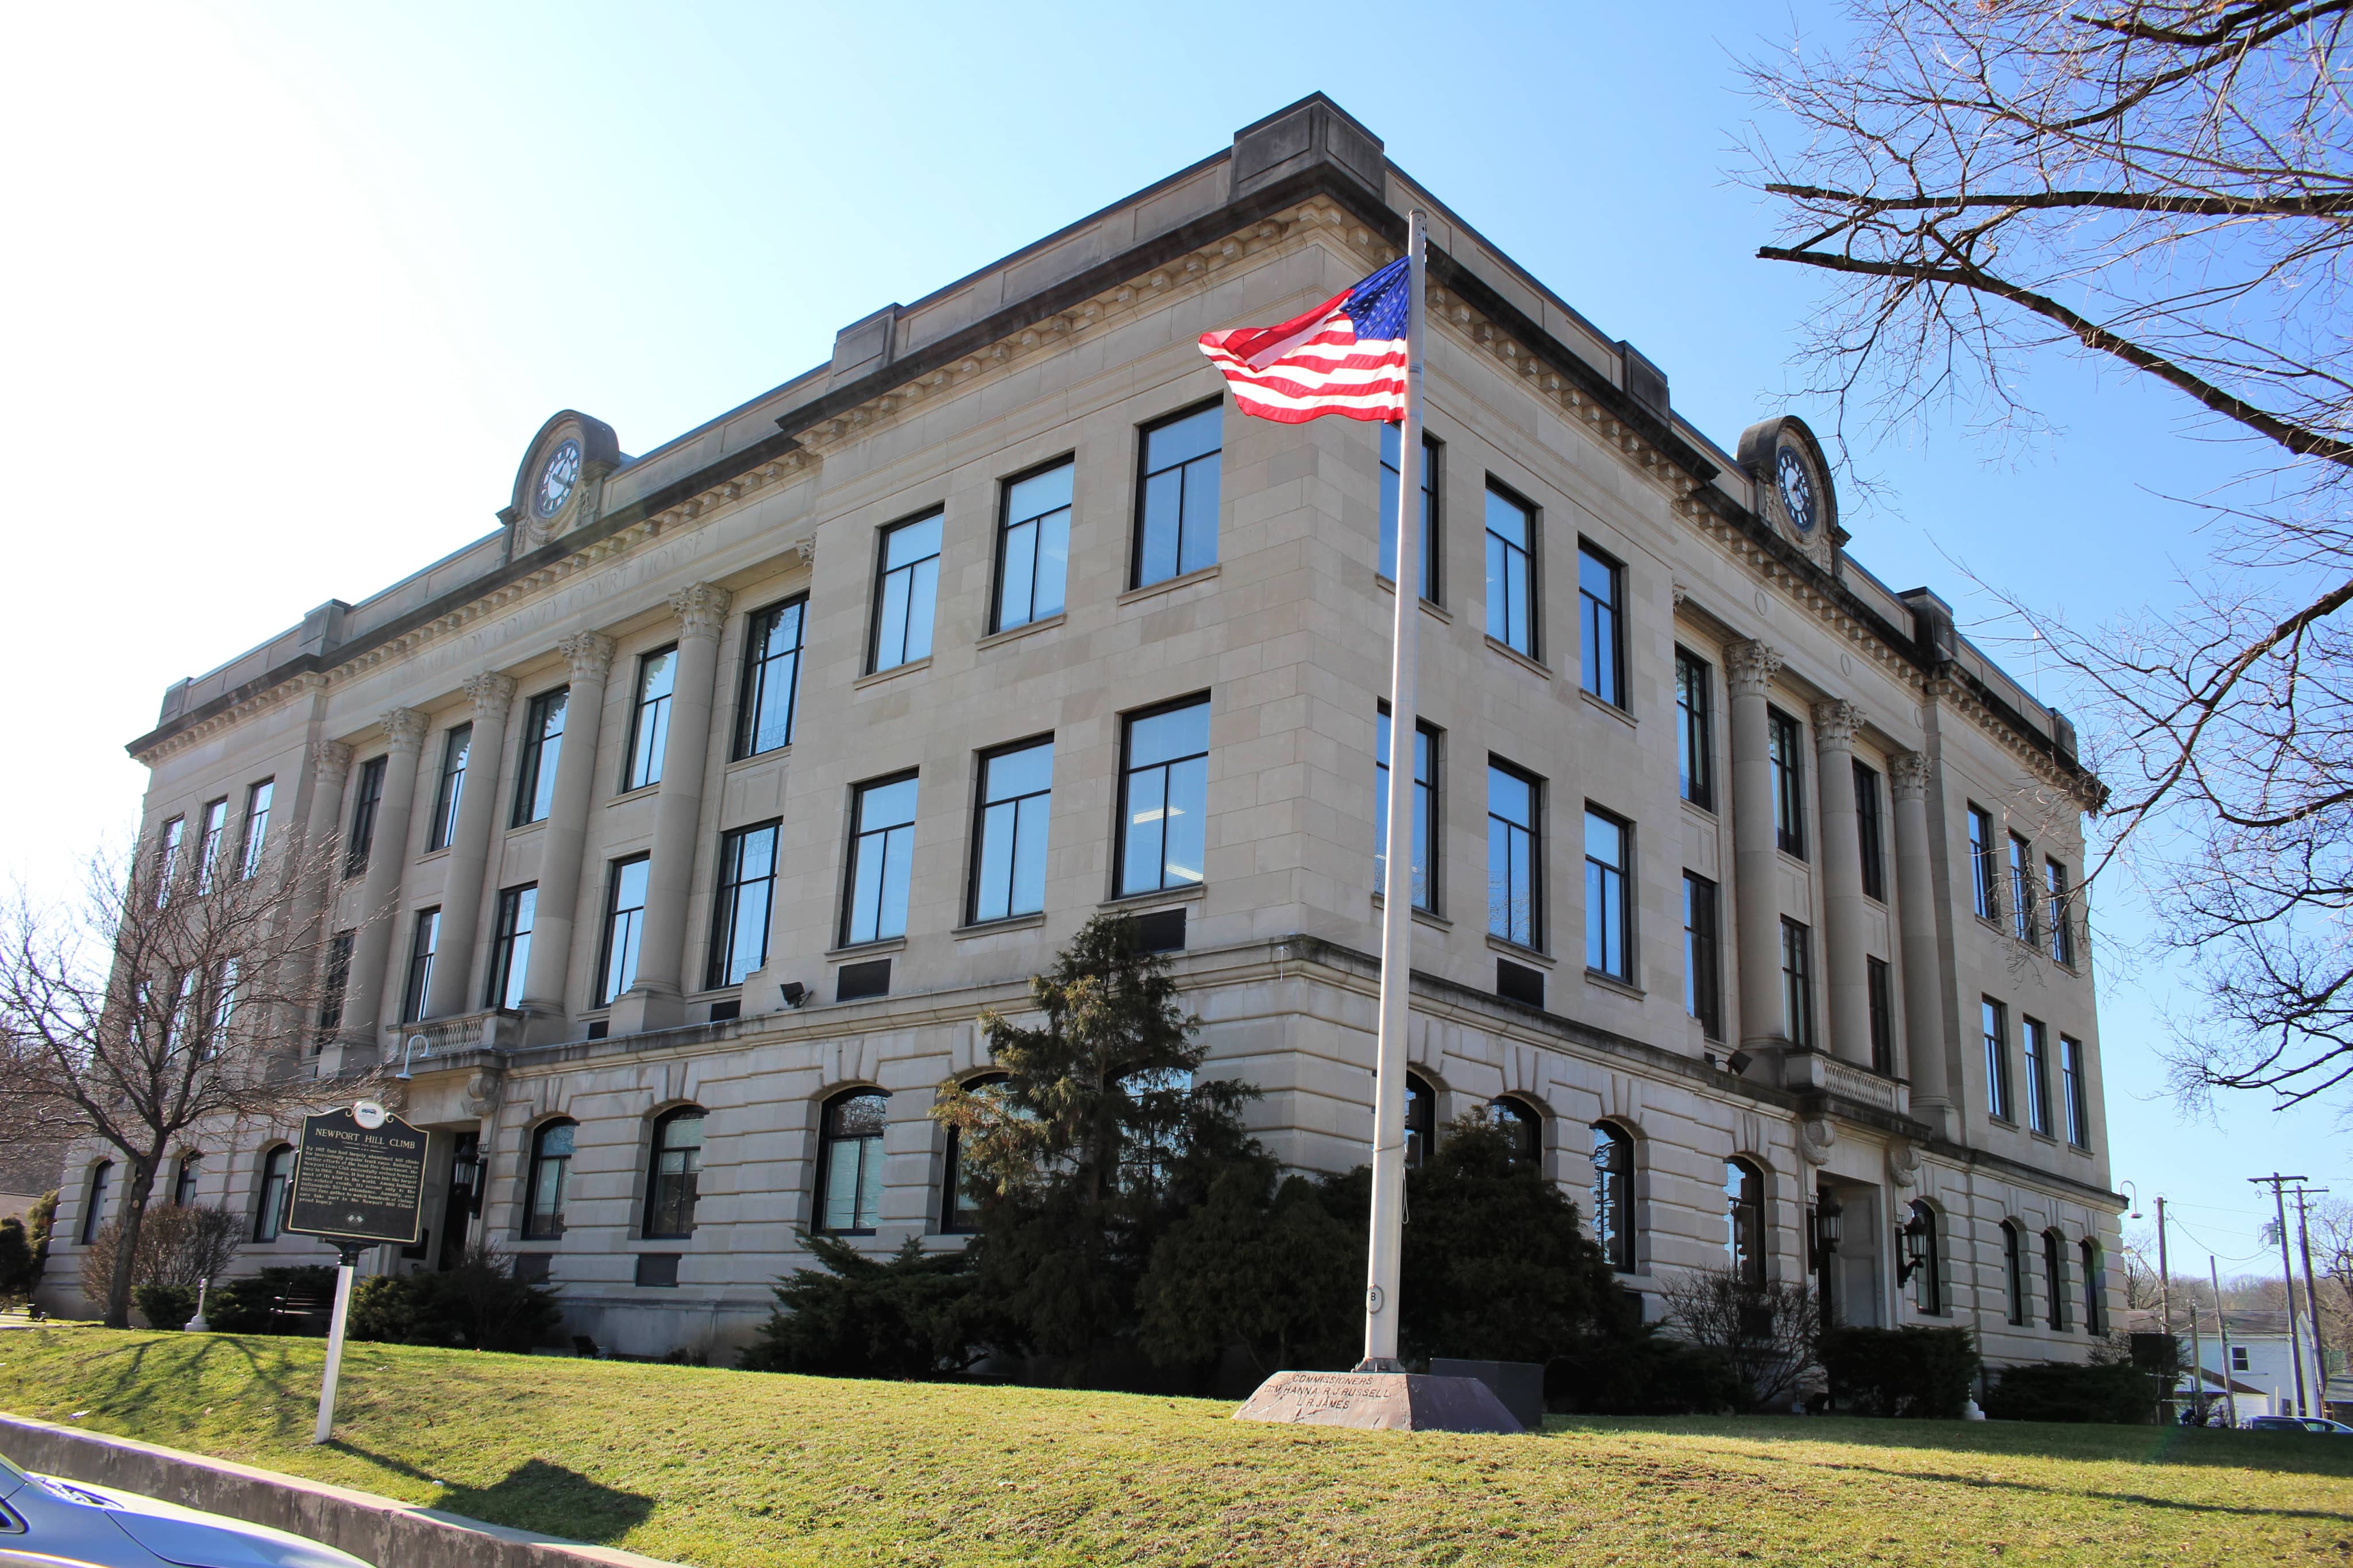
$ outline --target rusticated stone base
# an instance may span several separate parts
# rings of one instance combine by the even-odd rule
[[[1237,1414],[1235,1419],[1382,1430],[1519,1433],[1526,1430],[1485,1383],[1475,1378],[1377,1373],[1279,1372],[1263,1383]]]

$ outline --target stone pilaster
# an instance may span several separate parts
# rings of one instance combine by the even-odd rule
[[[543,835],[534,933],[525,976],[524,1008],[533,1016],[530,1037],[534,1042],[566,1038],[569,1030],[567,984],[580,899],[587,816],[591,801],[605,693],[614,651],[612,640],[596,633],[581,633],[558,645],[571,665],[565,729],[550,815]]]
[[[1754,640],[1731,645],[1725,650],[1732,752],[1731,776],[1736,906],[1735,948],[1738,971],[1738,1038],[1746,1047],[1778,1047],[1786,1042],[1780,984],[1779,868],[1768,735],[1767,692],[1785,658],[1778,650]]]
[[[1898,1033],[1896,1072],[1911,1081],[1914,1112],[1954,1138],[1959,1131],[1951,1092],[1953,1056],[1949,1037],[1950,1022],[1945,1005],[1933,840],[1927,799],[1932,781],[1929,759],[1918,752],[1903,752],[1889,758],[1895,846],[1895,872],[1904,1005],[1904,1026]]]
[[[403,912],[398,907],[408,858],[411,820],[422,749],[430,717],[418,710],[395,709],[379,721],[389,742],[388,760],[372,835],[370,857],[363,883],[361,921],[355,936],[345,994],[341,1034],[343,1059],[337,1066],[371,1065],[380,1058],[386,989],[397,987],[389,975],[396,931]]]
[[[644,927],[636,984],[629,994],[615,1003],[611,1032],[617,1035],[670,1026],[683,1021],[685,927],[701,826],[712,719],[715,703],[719,640],[732,596],[713,584],[697,584],[671,596],[670,606],[681,621],[662,775],[656,801]]]
[[[439,946],[426,1009],[428,1018],[470,1012],[475,1001],[471,963],[484,899],[483,882],[502,790],[506,732],[517,683],[503,675],[487,672],[466,682],[464,689],[473,702],[465,784],[446,867]]]
[[[1820,831],[1820,870],[1824,888],[1826,918],[1822,946],[1827,991],[1828,1048],[1841,1060],[1868,1068],[1872,1061],[1866,955],[1868,912],[1862,875],[1860,822],[1855,794],[1853,742],[1864,718],[1852,702],[1832,700],[1815,703],[1810,710],[1815,731]]]

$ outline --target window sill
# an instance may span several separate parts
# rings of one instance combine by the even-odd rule
[[[1213,579],[1220,574],[1221,563],[1214,563],[1193,572],[1131,589],[1120,595],[1115,603],[1121,606]]]
[[[1630,730],[1639,730],[1639,721],[1630,712],[1588,690],[1580,688],[1580,696],[1588,706],[1607,714],[1623,723]]]
[[[1526,960],[1547,970],[1553,967],[1556,961],[1551,955],[1490,932],[1485,935],[1486,947],[1493,951]]]
[[[1811,870],[1810,864],[1803,854],[1796,853],[1777,844],[1776,848],[1777,856],[1789,867],[1803,870],[1810,876]]]
[[[976,649],[987,650],[1030,635],[1059,627],[1065,623],[1068,615],[1065,611],[1002,630],[980,638],[975,646]]]
[[[1589,967],[1584,971],[1584,977],[1588,984],[1639,1001],[1647,999],[1647,993],[1629,981]]]
[[[1451,611],[1437,601],[1424,595],[1419,599],[1419,608],[1443,623],[1451,625],[1454,618]],[[1393,579],[1377,572],[1375,581],[1377,588],[1394,596],[1397,588]]]
[[[862,958],[902,952],[908,943],[904,934],[891,938],[844,945],[827,951],[823,956],[828,962],[842,959]]]
[[[619,793],[608,798],[606,805],[609,808],[638,801],[659,793],[660,781],[655,782]]]
[[[1678,795],[1679,803],[1683,809],[1689,812],[1697,814],[1711,824],[1715,824],[1721,822],[1715,807]]]
[[[927,669],[932,662],[932,656],[926,654],[923,658],[872,672],[860,678],[853,683],[852,690],[860,690],[902,676]]]
[[[1042,911],[975,923],[953,929],[949,934],[957,941],[1037,929],[1046,924],[1046,914]]]
[[[1100,910],[1113,911],[1151,907],[1157,904],[1200,900],[1206,898],[1206,883],[1196,883],[1181,887],[1125,895],[1105,900],[1097,905]]]
[[[1434,911],[1417,905],[1411,910],[1412,919],[1419,923],[1444,932],[1451,932],[1454,922]],[[1377,892],[1370,895],[1372,908],[1377,912],[1385,912],[1386,901],[1383,894]]]
[[[1531,656],[1525,654],[1496,638],[1491,634],[1487,634],[1484,640],[1488,648],[1494,653],[1547,680],[1552,679],[1552,671]]]
[[[528,822],[513,824],[504,832],[510,837],[546,827],[549,818],[540,818]]]
[[[448,858],[452,847],[447,844],[438,848],[428,850],[419,855],[412,864],[419,866]]]
[[[758,764],[788,762],[794,749],[789,742],[785,745],[733,760],[725,765],[725,772],[730,773],[749,769]]]

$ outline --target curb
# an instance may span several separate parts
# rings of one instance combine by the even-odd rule
[[[311,1538],[384,1568],[577,1568],[587,1563],[613,1568],[684,1568],[679,1564],[529,1531],[498,1526],[346,1488],[81,1428],[0,1413],[0,1449],[21,1468],[100,1487],[118,1489]]]

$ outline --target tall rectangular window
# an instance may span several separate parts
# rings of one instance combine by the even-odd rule
[[[1177,706],[1126,719],[1121,792],[1120,892],[1123,896],[1199,883],[1205,879],[1207,755],[1209,739],[1209,700],[1206,696]]]
[[[382,795],[388,758],[381,756],[367,760],[361,767],[354,790],[354,804],[342,874],[347,879],[364,873],[371,857],[375,826]]]
[[[1588,805],[1584,816],[1587,968],[1625,982],[1631,980],[1628,886],[1631,831],[1627,824]]]
[[[218,869],[225,837],[228,801],[224,797],[206,804],[203,808],[198,847],[197,877],[199,892],[209,891]]]
[[[1622,665],[1622,636],[1620,621],[1623,568],[1588,544],[1579,543],[1579,589],[1582,689],[1618,708],[1627,706]]]
[[[789,745],[793,739],[807,600],[805,595],[755,613],[748,620],[742,693],[739,701],[734,755],[738,760]]]
[[[1768,710],[1768,752],[1773,789],[1773,806],[1778,846],[1781,851],[1802,859],[1806,854],[1803,739],[1802,728],[1797,720],[1777,710]]]
[[[1814,1011],[1810,967],[1810,931],[1806,925],[1785,917],[1781,921],[1782,973],[1786,1036],[1792,1045],[1810,1049],[1815,1043]]]
[[[641,855],[612,863],[609,869],[605,926],[599,968],[597,1005],[608,1005],[634,985],[637,974],[649,872],[649,856]]]
[[[676,645],[645,654],[640,659],[632,710],[629,747],[621,788],[625,792],[659,783],[662,776],[677,661]]]
[[[501,890],[494,924],[484,1005],[488,1008],[519,1009],[523,1000],[533,929],[535,922],[536,883]]]
[[[1873,1068],[1881,1074],[1894,1076],[1895,1069],[1891,965],[1877,957],[1866,957],[1866,974]]]
[[[1717,887],[1713,881],[1688,871],[1683,874],[1684,980],[1686,1012],[1701,1022],[1706,1038],[1723,1038]]]
[[[2012,833],[2008,839],[2009,875],[2012,932],[2019,941],[2031,944],[2038,941],[2031,850],[2026,840]]]
[[[2066,867],[2056,859],[2047,859],[2045,863],[2045,886],[2047,896],[2047,922],[2051,957],[2056,962],[2071,967],[2075,962],[2072,912],[2068,898],[2069,883]]]
[[[1859,835],[1862,890],[1867,897],[1884,902],[1885,899],[1885,866],[1880,774],[1859,760],[1852,766]]]
[[[883,529],[879,540],[878,574],[870,671],[878,672],[927,658],[932,652],[944,514],[935,512]]]
[[[343,1011],[343,1001],[356,934],[355,931],[347,930],[332,933],[329,942],[314,1049],[334,1037],[340,1028]]]
[[[168,900],[173,881],[178,870],[185,836],[185,821],[184,816],[174,816],[164,825],[158,835],[155,872],[155,902],[159,908]]]
[[[2026,1079],[2028,1124],[2031,1131],[2048,1135],[2053,1132],[2045,1026],[2031,1016],[2021,1018],[2021,1054]]]
[[[2073,1037],[2062,1036],[2060,1045],[2062,1101],[2066,1120],[2066,1138],[2071,1146],[2085,1149],[2089,1148],[2089,1123],[2088,1093],[2084,1044]]]
[[[1395,583],[1397,576],[1400,426],[1384,421],[1378,425],[1380,475],[1380,510],[1379,574]],[[1419,546],[1419,595],[1433,602],[1440,600],[1438,563],[1439,484],[1440,442],[1424,435],[1419,487],[1422,498]]]
[[[437,948],[441,910],[437,907],[419,911],[415,918],[401,1016],[403,1024],[416,1022],[425,1017]]]
[[[912,774],[859,786],[855,794],[854,833],[841,942],[846,946],[904,936],[908,915],[913,834],[917,811],[918,778]]]
[[[976,924],[1043,910],[1054,744],[1050,738],[1008,748],[983,756],[980,768],[978,815],[969,921]]]
[[[511,825],[518,826],[545,819],[551,814],[559,765],[569,689],[562,688],[533,698],[528,705],[519,759],[517,787]]]
[[[1543,936],[1538,849],[1540,784],[1535,777],[1492,758],[1488,771],[1488,896],[1490,933],[1531,950],[1540,949]]]
[[[1966,816],[1972,875],[1973,909],[1978,917],[1990,921],[1999,918],[2000,904],[1996,871],[1993,823],[1989,812],[1974,805],[1968,806]]]
[[[1988,997],[1981,1001],[1981,1022],[1989,1114],[1997,1120],[2009,1121],[2014,1119],[2005,1005]]]
[[[265,780],[249,786],[240,840],[237,875],[240,879],[249,879],[258,871],[265,850],[274,794],[274,780]]]
[[[456,726],[447,732],[428,837],[427,850],[439,850],[451,846],[460,808],[470,745],[471,723]]]
[[[776,875],[779,824],[774,821],[727,832],[722,837],[717,868],[717,886],[705,984],[710,990],[738,984],[765,962]]]
[[[1536,658],[1535,587],[1534,571],[1536,523],[1534,509],[1490,484],[1485,495],[1485,579],[1487,635],[1530,658]]]
[[[1711,668],[1704,662],[1679,647],[1676,652],[1676,689],[1679,781],[1681,797],[1704,808],[1714,808],[1714,787]]]
[[[1060,614],[1064,610],[1074,466],[1066,458],[1050,468],[1005,485],[997,551],[997,599],[991,631],[1003,631]]]
[[[1149,427],[1143,432],[1134,586],[1141,587],[1207,568],[1217,562],[1223,405],[1215,404]]]
[[[1418,724],[1415,739],[1412,840],[1413,906],[1435,911],[1431,854],[1437,732],[1427,724]],[[1386,892],[1390,781],[1389,759],[1392,742],[1391,717],[1385,703],[1377,714],[1374,891]]]

